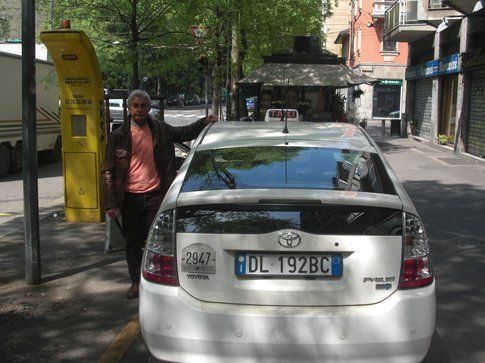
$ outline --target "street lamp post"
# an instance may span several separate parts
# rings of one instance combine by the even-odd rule
[[[25,280],[28,285],[40,284],[41,280],[39,228],[38,186],[37,159],[37,141],[36,136],[37,132],[36,121],[36,105],[35,58],[35,0],[22,0],[22,133],[23,177],[24,211],[24,227],[25,231],[24,235],[25,247]]]

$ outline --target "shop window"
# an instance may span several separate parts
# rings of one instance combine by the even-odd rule
[[[401,85],[385,85],[379,84],[374,86],[373,97],[373,118],[386,118],[384,119],[400,118],[401,100]]]

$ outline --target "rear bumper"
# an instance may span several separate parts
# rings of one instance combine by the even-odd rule
[[[420,362],[427,353],[435,327],[435,285],[413,290],[397,291],[387,299],[375,305],[344,307],[290,307],[256,306],[210,303],[205,303],[193,298],[180,288],[151,284],[142,278],[140,297],[140,323],[145,342],[152,355],[158,359],[179,362],[322,362]]]

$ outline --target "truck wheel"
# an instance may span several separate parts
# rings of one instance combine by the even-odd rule
[[[22,145],[21,143],[17,143],[13,149],[12,151],[11,158],[11,164],[12,172],[16,174],[22,172],[22,166],[23,162],[22,157]]]
[[[0,145],[0,175],[4,175],[8,173],[10,169],[11,160],[9,148],[5,144],[1,144],[3,145]]]
[[[54,149],[52,151],[51,155],[50,160],[54,162],[59,161],[62,159],[62,141],[60,136],[58,136],[56,140]]]

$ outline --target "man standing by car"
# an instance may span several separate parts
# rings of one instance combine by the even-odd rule
[[[124,121],[123,126],[111,132],[106,151],[106,158],[102,168],[102,186],[106,211],[110,218],[117,218],[121,213],[126,249],[126,257],[130,276],[132,284],[127,293],[127,298],[132,299],[138,297],[142,251],[148,231],[157,210],[176,175],[175,151],[172,143],[189,141],[197,137],[206,125],[217,121],[217,115],[210,115],[197,121],[193,124],[181,127],[174,127],[162,122],[152,120],[149,114],[151,101],[150,96],[144,90],[133,90],[127,100],[130,116]]]

